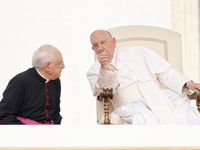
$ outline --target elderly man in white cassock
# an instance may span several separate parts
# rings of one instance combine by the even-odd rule
[[[99,95],[103,88],[113,88],[114,90],[112,103],[114,107],[113,114],[118,114],[125,124],[135,124],[139,125],[144,124],[148,125],[163,124],[183,124],[185,125],[200,124],[200,116],[198,111],[194,107],[190,106],[190,101],[187,95],[190,89],[198,94],[200,93],[200,83],[195,83],[174,69],[173,69],[171,65],[156,53],[144,47],[138,46],[118,48],[116,46],[116,40],[108,31],[102,30],[97,30],[92,33],[90,37],[92,48],[95,52],[98,60],[92,65],[88,71],[87,76],[94,96]],[[167,87],[168,88],[162,88],[161,83]]]

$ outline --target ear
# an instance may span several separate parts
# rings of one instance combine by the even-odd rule
[[[93,46],[92,49],[94,50]]]
[[[50,64],[51,63],[47,62],[44,64],[44,70],[47,72],[51,71],[50,70]]]
[[[116,40],[113,36],[112,41],[113,43],[116,47]]]

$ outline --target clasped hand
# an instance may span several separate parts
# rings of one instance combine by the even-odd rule
[[[101,68],[105,70],[108,70],[108,54],[106,52],[102,52],[98,54],[97,55],[98,60],[101,64]]]
[[[187,87],[191,90],[198,94],[200,94],[200,83],[195,83],[190,81],[188,82],[187,83]]]

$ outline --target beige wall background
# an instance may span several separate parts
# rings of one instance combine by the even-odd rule
[[[189,77],[193,80],[199,83],[200,79],[200,61],[199,36],[200,32],[199,31],[199,4],[199,0],[172,0],[172,29],[178,32],[182,35],[182,40],[183,58],[184,74]]]
[[[66,67],[63,71],[61,79],[62,83],[61,110],[63,121],[61,126],[0,126],[0,147],[83,147],[87,146],[98,147],[104,146],[109,147],[125,147],[140,146],[144,147],[161,146],[200,146],[199,140],[196,136],[200,135],[198,126],[191,126],[186,128],[185,126],[161,126],[157,127],[153,126],[96,126],[96,118],[95,99],[92,95],[86,76],[86,72],[94,60],[94,55],[89,40],[90,33],[97,29],[105,29],[125,25],[148,25],[161,27],[169,29],[173,29],[183,34],[183,40],[187,47],[183,44],[184,52],[184,73],[191,77],[196,82],[199,78],[199,73],[198,26],[198,5],[196,0],[181,1],[177,0],[82,0],[0,0],[0,62],[1,66],[0,79],[0,94],[2,94],[9,80],[16,74],[25,70],[31,66],[31,60],[33,52],[42,44],[50,43],[60,49],[63,55]],[[186,5],[190,10],[186,11]],[[189,21],[192,15],[193,19]],[[195,47],[192,43],[197,44]]]

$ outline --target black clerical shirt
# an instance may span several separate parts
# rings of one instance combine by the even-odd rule
[[[39,75],[35,68],[31,68],[17,75],[11,79],[6,88],[3,94],[3,98],[0,102],[0,124],[23,124],[21,121],[16,119],[16,116],[27,118],[34,120],[40,123],[46,123],[52,120],[54,121],[54,124],[60,124],[62,118],[59,113],[60,113],[60,101],[61,87],[59,78],[55,80],[51,80],[46,83],[46,79],[45,79]]]

